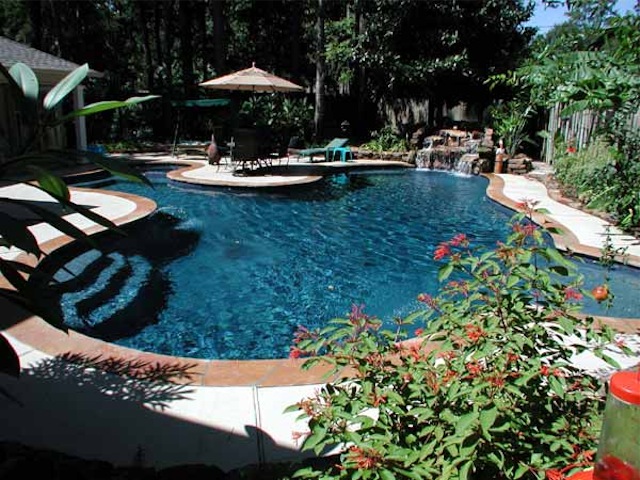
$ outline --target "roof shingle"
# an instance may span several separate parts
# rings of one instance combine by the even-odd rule
[[[26,45],[9,39],[5,37],[0,36],[0,61],[6,68],[10,68],[14,64],[20,62],[25,64],[37,73],[39,71],[56,72],[65,75],[80,66],[75,63],[33,48]],[[89,70],[89,76],[102,76],[100,72]]]

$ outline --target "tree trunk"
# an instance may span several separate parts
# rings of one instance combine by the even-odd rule
[[[302,42],[300,41],[302,37],[302,23],[303,11],[298,5],[294,4],[290,13],[289,31],[290,33],[290,57],[291,61],[290,66],[293,78],[299,78],[302,70]]]
[[[161,41],[162,37],[161,33],[163,20],[161,14],[161,10],[167,6],[160,2],[154,2],[154,38],[157,62],[158,65],[162,65],[165,72],[167,63],[165,58],[163,46]],[[164,86],[166,75],[167,74],[158,76],[158,82],[161,89]]]
[[[317,20],[316,29],[316,68],[315,91],[314,135],[316,141],[320,141],[323,135],[325,102],[324,90],[325,80],[325,42],[324,19],[324,0],[318,0]]]
[[[366,132],[364,130],[368,123],[360,120],[366,118],[365,112],[367,99],[366,92],[366,71],[360,60],[355,68],[355,80],[354,85],[356,100],[356,112],[358,121],[355,124],[355,133],[359,138],[363,138]],[[365,19],[362,10],[362,6],[363,0],[355,0],[355,27],[356,43],[359,44],[365,29]]]
[[[226,41],[224,14],[225,0],[217,0],[212,2],[213,26],[214,63],[215,73],[218,76],[225,72],[225,63]]]
[[[34,49],[42,50],[42,18],[41,1],[32,1],[27,3],[32,33],[31,40],[31,44]]]
[[[180,55],[182,67],[182,78],[184,86],[184,92],[187,99],[195,88],[194,84],[193,57],[192,33],[193,23],[191,1],[179,1],[180,23]]]
[[[138,17],[142,25],[143,35],[143,47],[145,55],[147,82],[147,88],[151,91],[153,91],[155,86],[154,77],[154,69],[151,42],[147,20],[146,3],[141,2],[137,3]]]
[[[173,89],[173,52],[172,47],[174,44],[173,31],[174,33],[174,23],[173,23],[175,8],[173,0],[163,3],[164,15],[164,32],[163,51],[164,63],[166,71],[167,87],[171,92]]]

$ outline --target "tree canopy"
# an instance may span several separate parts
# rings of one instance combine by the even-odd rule
[[[320,4],[319,0],[216,0],[171,0],[162,2],[125,0],[71,1],[58,2],[6,0],[0,7],[1,34],[80,64],[88,63],[92,68],[107,73],[106,79],[90,92],[99,97],[145,92],[161,95],[163,100],[153,105],[154,113],[143,120],[136,133],[160,139],[170,137],[173,123],[170,101],[208,95],[196,86],[203,80],[249,66],[255,61],[260,67],[305,85],[312,94],[317,63],[321,60],[326,63],[326,76],[321,93],[329,98],[328,113],[345,106],[363,118],[350,118],[352,124],[370,125],[371,116],[361,115],[367,111],[378,112],[381,103],[395,97],[430,98],[435,105],[488,98],[490,94],[484,83],[486,75],[501,73],[514,68],[525,53],[534,31],[523,26],[534,10],[531,0],[486,0],[470,2],[403,0],[323,0],[325,43],[319,46],[315,32]],[[99,131],[121,136],[124,132],[122,122],[115,122]]]

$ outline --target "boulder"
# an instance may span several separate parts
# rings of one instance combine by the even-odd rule
[[[511,158],[508,159],[507,169],[507,173],[520,175],[528,173],[532,168],[532,160],[527,155],[523,154],[518,154]]]

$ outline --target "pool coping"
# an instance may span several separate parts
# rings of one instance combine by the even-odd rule
[[[86,336],[71,330],[64,332],[14,305],[7,303],[4,318],[5,332],[26,346],[21,355],[28,354],[30,348],[52,356],[71,354],[90,359],[117,359],[122,365],[128,365],[128,373],[132,375],[155,367],[182,373],[171,380],[178,383],[200,386],[256,386],[265,387],[322,384],[332,379],[327,376],[330,369],[329,365],[320,365],[308,370],[302,370],[303,359],[227,360],[212,360],[170,356],[131,349]],[[596,258],[601,254],[598,249],[580,244],[569,228],[550,219],[545,215],[537,213],[533,220],[541,225],[559,227],[563,232],[552,234],[556,247]],[[132,201],[136,204],[136,209],[128,214],[111,220],[117,225],[123,225],[144,218],[156,210],[156,204],[152,200],[126,193],[71,187],[72,190],[84,190],[122,197]],[[488,197],[510,209],[517,210],[517,203],[503,194],[505,184],[504,175],[484,174],[489,181],[487,192]],[[633,319],[624,319],[609,317],[598,317],[621,333],[640,334],[640,321]],[[48,253],[72,242],[72,238],[63,235],[41,245],[42,249]],[[17,259],[35,265],[34,257],[23,254]],[[95,226],[85,232],[90,235],[103,231],[105,227]],[[640,258],[634,256],[629,263],[635,266],[640,265]],[[4,278],[0,278],[0,287],[7,288],[8,284]]]

